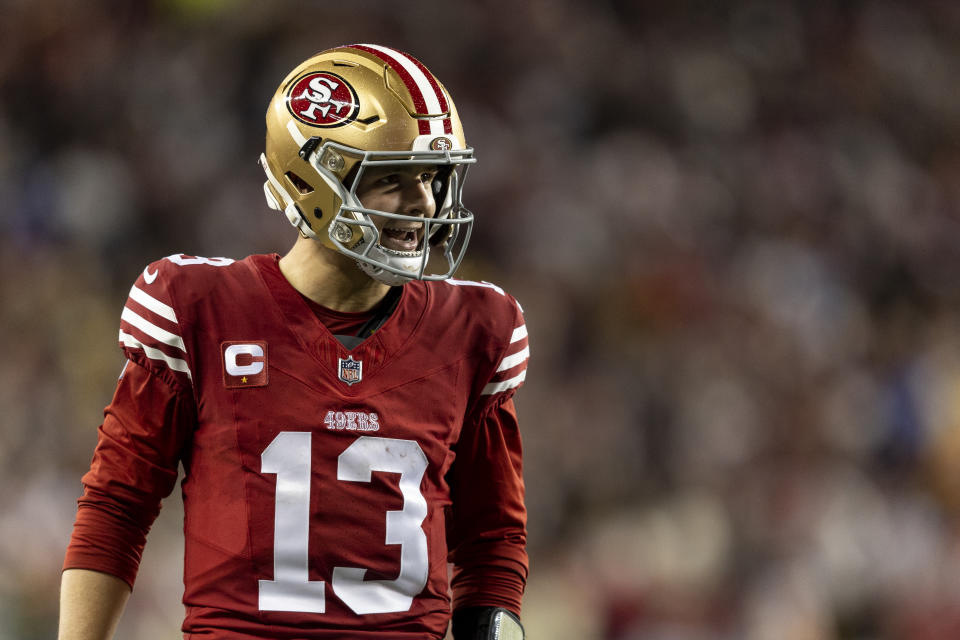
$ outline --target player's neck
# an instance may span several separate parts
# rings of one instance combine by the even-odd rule
[[[280,270],[293,287],[304,296],[317,303],[330,309],[347,312],[367,311],[380,302],[389,290],[388,286],[372,279],[360,270],[353,259],[325,247],[316,241],[300,237],[288,253],[280,259]]]

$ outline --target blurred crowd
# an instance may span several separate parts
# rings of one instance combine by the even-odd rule
[[[523,612],[529,638],[617,640],[940,640],[960,637],[960,103],[960,4],[949,0],[754,0],[674,2],[625,0],[429,3],[203,0],[0,2],[0,422],[0,636],[17,640],[54,637],[59,570],[100,418],[122,364],[115,331],[127,288],[147,262],[175,252],[213,256],[286,251],[295,233],[263,200],[259,166],[265,106],[287,70],[314,51],[349,42],[379,42],[415,53],[450,89],[480,161],[467,178],[465,198],[479,221],[461,277],[495,281],[522,301],[530,328],[532,360],[518,403],[524,435],[532,570]],[[140,577],[118,638],[178,638],[182,507],[173,495],[152,532]]]

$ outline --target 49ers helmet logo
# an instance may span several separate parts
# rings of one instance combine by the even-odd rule
[[[292,85],[287,95],[287,106],[292,115],[305,124],[320,127],[333,127],[345,125],[354,120],[359,110],[359,102],[356,92],[351,85],[339,76],[326,72],[311,72],[297,79]]]

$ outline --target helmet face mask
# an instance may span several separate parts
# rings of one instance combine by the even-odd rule
[[[283,211],[301,234],[355,259],[368,276],[395,286],[413,279],[438,280],[452,276],[462,260],[472,231],[473,216],[462,204],[463,181],[469,164],[475,163],[473,151],[465,145],[461,126],[451,99],[429,71],[409,55],[372,44],[337,48],[318,54],[297,67],[279,87],[267,111],[267,148],[260,161],[268,178],[263,188],[270,207]],[[433,218],[365,208],[356,192],[366,172],[391,167],[407,171],[413,166],[436,168],[437,173],[431,190],[436,204]],[[422,225],[415,251],[397,251],[380,244],[382,231],[388,224]],[[431,251],[441,253],[443,260],[431,260]]]
[[[341,204],[326,229],[328,240],[338,251],[358,260],[362,269],[372,277],[390,284],[400,284],[410,279],[439,280],[452,276],[462,260],[471,231],[474,215],[462,205],[462,185],[469,163],[473,162],[472,151],[380,152],[367,150],[354,165],[345,182],[339,180],[326,166],[340,164],[334,159],[341,154],[348,155],[357,151],[332,142],[327,142],[311,154],[311,164],[330,186],[336,190]],[[364,207],[357,190],[368,170],[382,168],[402,168],[411,166],[435,166],[441,171],[432,189],[437,209],[432,217],[408,215]],[[380,244],[381,231],[390,220],[424,225],[415,251],[396,251]],[[446,268],[438,273],[426,273],[433,243],[441,250]]]

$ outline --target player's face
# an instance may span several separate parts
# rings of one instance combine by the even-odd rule
[[[369,167],[361,176],[356,193],[363,207],[383,211],[417,217],[432,217],[435,213],[436,205],[431,186],[437,172],[435,167],[424,165],[409,165],[411,166]],[[389,219],[381,216],[373,216],[380,235],[380,244],[386,248],[401,251],[414,251],[419,248],[424,230],[422,222]]]

